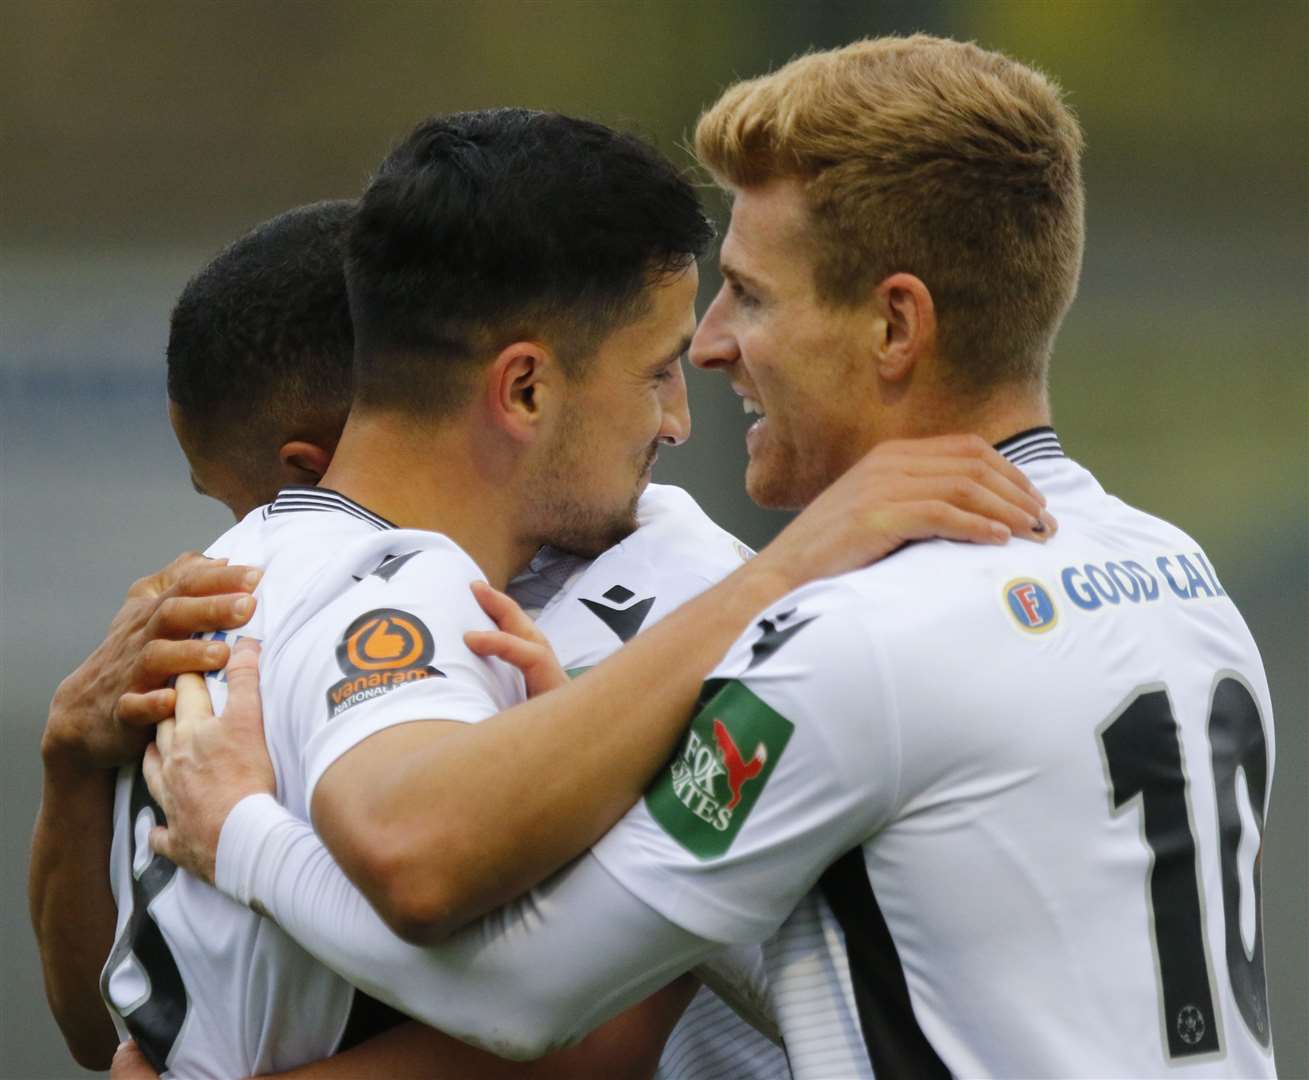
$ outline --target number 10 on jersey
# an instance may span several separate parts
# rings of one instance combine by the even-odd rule
[[[1165,687],[1138,687],[1117,714],[1098,731],[1110,784],[1112,811],[1123,814],[1139,797],[1144,839],[1152,855],[1148,881],[1149,913],[1168,1056],[1173,1059],[1221,1051],[1212,991],[1213,980],[1203,920],[1193,819],[1178,727]],[[1267,787],[1267,749],[1263,724],[1255,698],[1240,677],[1224,672],[1214,686],[1207,727],[1216,797],[1226,957],[1231,989],[1245,1024],[1261,1046],[1268,1047],[1270,1038],[1263,953],[1259,864],[1256,856],[1251,887],[1255,921],[1253,946],[1247,953],[1240,929],[1241,885],[1237,860],[1242,828],[1237,796],[1237,771],[1243,771],[1256,832],[1262,836]]]

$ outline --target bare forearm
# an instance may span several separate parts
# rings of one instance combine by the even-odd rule
[[[663,1044],[699,984],[688,975],[597,1029],[575,1046],[530,1062],[514,1062],[499,1058],[416,1022],[403,1024],[331,1058],[280,1074],[274,1080],[355,1080],[362,1076],[383,1076],[401,1080],[411,1077],[426,1080],[568,1080],[580,1076],[603,1076],[612,1080],[642,1080],[654,1074]]]
[[[336,778],[326,775],[314,808],[316,825],[345,868],[398,932],[414,941],[434,941],[532,887],[596,841],[638,798],[650,779],[671,754],[705,678],[756,614],[788,591],[794,582],[765,564],[746,567],[670,616],[575,682],[484,721],[432,739],[420,731],[396,730],[393,752],[366,758]],[[319,799],[327,783],[350,784],[354,806],[347,820]]]
[[[112,825],[114,770],[65,768],[46,761],[42,801],[35,827],[29,877],[30,910],[41,956],[48,1002],[73,1056],[85,1068],[107,1069],[118,1039],[99,992],[99,973],[112,944],[116,913],[109,885],[109,855]]]

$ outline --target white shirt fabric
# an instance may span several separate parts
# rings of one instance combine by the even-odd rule
[[[292,813],[305,818],[313,786],[332,760],[383,727],[420,717],[477,721],[523,700],[522,676],[508,665],[475,657],[463,646],[462,631],[493,626],[472,598],[467,583],[483,575],[457,545],[437,534],[398,529],[335,492],[290,487],[274,503],[253,512],[215,543],[206,554],[264,567],[255,615],[239,635],[262,639],[267,743],[276,773],[279,796]],[[116,794],[110,874],[118,907],[117,941],[102,975],[102,991],[121,1035],[134,1037],[160,1070],[175,1076],[228,1078],[282,1070],[331,1055],[342,1039],[354,999],[354,989],[299,948],[275,926],[149,852],[147,834],[159,814],[136,768],[122,770]],[[206,680],[216,709],[221,710],[227,691],[221,675]],[[347,629],[363,619],[350,655]]]
[[[1181,531],[1107,496],[1087,472],[1064,457],[1052,432],[1038,429],[1003,445],[1046,495],[1061,528],[1051,543],[979,547],[936,542],[913,545],[875,567],[805,588],[773,607],[725,658],[681,749],[638,807],[571,869],[440,949],[415,949],[382,939],[377,919],[302,824],[248,799],[226,823],[219,852],[219,883],[239,900],[264,902],[288,931],[348,974],[357,962],[345,952],[366,938],[403,978],[391,992],[425,1004],[427,1022],[480,1043],[520,1039],[511,1052],[534,1053],[569,1039],[720,944],[765,940],[766,986],[796,1077],[961,1075],[965,1076],[1274,1077],[1263,974],[1257,855],[1274,760],[1272,713],[1261,662],[1247,629],[1198,545]],[[498,1000],[511,1032],[452,1004],[469,985]]]
[[[817,958],[849,968],[852,994],[829,978],[827,1018],[844,1016],[849,1075],[1076,1076],[1273,1076],[1258,922],[1257,855],[1273,760],[1272,711],[1260,656],[1243,621],[1194,539],[1106,494],[1087,471],[1063,457],[1054,433],[1044,428],[1005,446],[1046,496],[1061,528],[1049,543],[969,546],[936,542],[913,545],[876,566],[801,590],[775,606],[714,673],[727,687],[693,724],[688,750],[593,853],[612,875],[671,921],[720,942],[757,940],[784,926],[765,950],[773,993],[787,997]],[[695,736],[711,744],[713,717],[726,723],[745,761],[768,757],[724,825],[727,778],[703,780],[724,765],[691,753]],[[831,1063],[808,1067],[800,1034],[821,1016],[779,1018],[797,1077],[830,1076]],[[822,887],[811,908],[782,923],[815,883]],[[840,1037],[834,1028],[822,1040],[830,1054]]]
[[[476,659],[462,647],[463,630],[489,626],[466,586],[482,573],[453,543],[434,534],[399,530],[346,498],[322,489],[288,488],[272,505],[254,512],[212,546],[208,555],[266,567],[255,616],[239,635],[215,634],[219,639],[261,639],[268,740],[282,802],[298,817],[307,818],[313,787],[329,765],[359,741],[392,724],[433,717],[473,722],[522,700],[521,678],[509,667]],[[112,869],[119,912],[117,943],[104,977],[104,992],[122,1036],[133,1035],[146,1052],[177,1075],[235,1076],[277,1070],[326,1056],[341,1044],[355,996],[352,987],[318,963],[269,923],[149,853],[145,838],[158,813],[136,768],[119,776]],[[550,609],[545,627],[569,668],[588,666],[740,564],[750,551],[719,529],[681,489],[651,484],[638,505],[639,531],[594,562],[556,551],[544,550],[510,590],[524,605]],[[702,992],[674,1032],[659,1076],[668,1080],[714,1080],[728,1061],[737,1076],[783,1076],[783,1054],[714,995]],[[401,646],[395,657],[364,658],[368,671],[342,657],[353,621],[364,619],[354,645]],[[208,680],[216,711],[227,698],[222,674]],[[189,993],[187,987],[246,987],[244,993]],[[404,657],[404,648],[426,649],[429,638],[432,656]],[[148,885],[132,889],[134,860]]]
[[[638,504],[638,530],[591,562],[547,548],[534,559],[528,572],[512,582],[508,591],[534,617],[566,669],[575,672],[600,662],[627,641],[736,569],[754,553],[713,522],[686,491],[673,486],[650,484]],[[790,1076],[784,1053],[748,1023],[714,991],[702,987],[672,1031],[661,1058],[655,1080],[778,1080]],[[750,981],[739,969],[763,965],[757,949],[717,958],[715,969],[702,973],[743,1009],[738,985]]]

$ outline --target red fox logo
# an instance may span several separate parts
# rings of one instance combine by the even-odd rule
[[[727,803],[725,809],[730,810],[736,807],[740,801],[742,788],[746,782],[756,777],[762,770],[767,760],[767,747],[761,742],[757,744],[750,762],[744,761],[739,750],[725,726],[719,719],[715,719],[713,726],[715,739],[723,756],[723,762],[727,770],[727,778],[732,794],[731,802]]]

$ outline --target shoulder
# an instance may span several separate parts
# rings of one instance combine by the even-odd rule
[[[650,484],[642,496],[638,508],[638,528],[611,551],[632,558],[645,558],[657,563],[675,563],[690,572],[702,573],[710,580],[718,580],[750,558],[754,552],[711,519],[690,494],[675,486]]]

